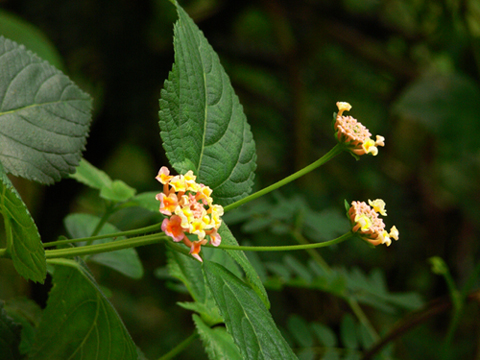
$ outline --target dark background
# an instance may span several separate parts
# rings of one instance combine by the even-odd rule
[[[391,0],[316,0],[280,1],[193,0],[180,2],[198,25],[220,57],[242,104],[255,137],[258,156],[255,188],[271,184],[317,159],[335,145],[331,123],[336,101],[348,101],[353,107],[350,113],[374,133],[384,135],[386,144],[377,157],[365,156],[358,162],[344,153],[320,169],[280,191],[287,202],[296,193],[315,211],[331,210],[343,214],[343,200],[385,199],[388,211],[387,226],[395,224],[400,231],[400,241],[387,248],[373,249],[349,242],[321,253],[331,266],[359,267],[367,272],[376,267],[384,269],[391,291],[416,291],[427,301],[449,294],[442,278],[431,273],[428,257],[439,256],[446,261],[458,286],[463,285],[479,261],[479,180],[480,168],[479,135],[480,6],[477,1]],[[161,144],[158,125],[158,98],[173,61],[173,24],[176,19],[174,8],[167,0],[0,0],[0,7],[34,25],[46,35],[60,55],[62,70],[94,98],[94,118],[84,157],[114,178],[122,179],[140,192],[160,189],[153,178],[160,167],[168,164]],[[156,358],[185,338],[193,331],[190,313],[174,305],[189,298],[169,289],[167,282],[154,276],[154,270],[165,265],[164,247],[138,249],[147,271],[144,280],[134,281],[104,270],[98,270],[99,282],[112,287],[112,299],[137,344],[151,358]],[[70,212],[102,213],[102,205],[94,195],[70,179],[46,188],[15,178],[15,183],[32,212],[44,241],[50,241],[64,232],[62,220]],[[280,326],[284,326],[289,315],[298,314],[308,319],[326,323],[335,329],[348,307],[341,301],[323,293],[287,289],[281,293],[271,291],[272,313]],[[400,342],[399,359],[438,358],[437,339],[444,337],[449,318],[448,312],[428,321]],[[480,359],[478,305],[468,304],[450,355]],[[1,299],[24,293],[44,306],[49,287],[24,283],[8,269],[1,270],[11,277],[2,277]],[[238,240],[267,243],[290,242],[267,231],[250,232],[234,225]],[[112,220],[121,228],[130,228],[156,221],[146,214],[133,216],[125,212]],[[380,332],[402,315],[387,320],[368,307],[366,311]],[[184,353],[181,358],[197,359],[201,350]]]

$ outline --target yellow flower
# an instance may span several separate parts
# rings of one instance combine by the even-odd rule
[[[391,245],[391,237],[398,241],[399,232],[395,226],[392,227],[389,234],[385,229],[385,225],[379,214],[386,216],[385,202],[379,198],[373,201],[369,200],[369,206],[364,202],[354,201],[352,202],[347,214],[352,224],[352,232],[356,233],[362,239],[376,246],[382,244],[389,246]]]
[[[369,200],[368,201],[369,205],[378,213],[379,213],[384,216],[388,216],[387,215],[385,207],[386,206],[385,202],[381,199],[377,199],[373,201]]]
[[[156,199],[160,201],[160,212],[168,217],[162,221],[162,230],[175,241],[182,241],[187,246],[191,248],[190,254],[198,260],[202,261],[200,254],[201,246],[209,242],[214,246],[218,246],[221,241],[221,237],[218,232],[222,222],[221,217],[224,212],[222,206],[214,204],[211,196],[212,192],[212,188],[196,182],[196,177],[191,170],[184,175],[171,176],[168,168],[162,167],[155,178],[164,185],[164,191],[156,195]],[[196,241],[191,241],[186,234],[192,234],[199,239]]]
[[[351,104],[344,102],[337,102],[337,106],[339,110],[336,116],[334,125],[335,135],[338,141],[347,145],[347,147],[354,155],[359,156],[366,154],[371,154],[375,157],[378,153],[378,146],[384,146],[384,137],[377,135],[375,142],[371,137],[372,135],[366,127],[351,116],[343,116],[343,112],[351,110]]]

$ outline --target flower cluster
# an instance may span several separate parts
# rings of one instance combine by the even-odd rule
[[[213,204],[213,200],[211,197],[212,189],[205,185],[196,183],[196,177],[191,170],[184,175],[171,176],[168,167],[162,167],[159,171],[156,179],[163,184],[163,192],[156,195],[156,199],[160,201],[160,212],[168,217],[162,221],[162,230],[176,242],[182,241],[191,248],[190,254],[198,260],[202,261],[199,253],[201,249],[201,245],[205,245],[210,240],[211,245],[218,246],[221,241],[221,236],[217,233],[222,221],[220,218],[223,214],[223,210],[222,206]],[[192,241],[185,234],[194,234],[199,239]]]
[[[358,156],[371,153],[375,157],[378,153],[378,146],[384,146],[384,137],[377,135],[375,141],[370,137],[372,136],[368,129],[354,118],[350,116],[342,116],[343,112],[351,110],[351,104],[344,102],[337,102],[336,104],[339,110],[338,114],[336,116],[334,125],[335,135],[339,142],[346,144],[352,153]]]
[[[373,201],[368,200],[369,206],[364,202],[353,201],[348,211],[348,216],[352,224],[352,232],[356,233],[363,239],[376,246],[382,244],[391,245],[391,239],[399,240],[399,232],[395,226],[392,227],[389,233],[385,230],[385,225],[382,219],[377,215],[380,214],[386,217],[385,203],[382,199],[378,199]]]

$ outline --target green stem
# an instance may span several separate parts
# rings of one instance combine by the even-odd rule
[[[45,253],[47,259],[51,259],[65,257],[81,256],[113,251],[129,248],[148,245],[160,242],[165,240],[169,237],[162,233],[163,234],[153,234],[106,243],[69,248],[64,249],[46,250]]]
[[[260,197],[289,183],[310,172],[333,158],[345,149],[343,143],[339,143],[335,146],[327,153],[319,159],[304,168],[293,174],[263,189],[240,200],[224,207],[225,212],[236,208],[244,204]]]
[[[137,229],[107,234],[98,235],[89,237],[72,239],[61,240],[53,242],[45,243],[43,244],[44,248],[73,243],[87,241],[92,241],[101,239],[118,237],[123,236],[129,236],[136,235],[144,233],[152,232],[161,229],[161,223]]]
[[[110,217],[114,212],[115,205],[110,204],[112,203],[107,203],[105,211],[102,217],[97,225],[91,235],[91,237],[98,235],[101,230]],[[90,240],[88,240],[86,245],[91,245],[93,241],[91,238]]]
[[[353,232],[349,232],[337,238],[332,240],[319,243],[313,243],[305,245],[298,245],[276,246],[247,246],[225,245],[219,245],[217,248],[228,250],[258,251],[283,251],[304,250],[325,247],[342,242],[348,239],[353,236]],[[212,245],[208,244],[204,247],[215,247]]]
[[[2,248],[1,250],[0,248],[0,258],[8,257],[7,256],[7,250],[6,248]]]
[[[194,340],[198,338],[198,336],[199,336],[197,332],[195,332],[179,344],[173,349],[166,354],[159,358],[159,360],[168,360],[172,359],[187,348]]]

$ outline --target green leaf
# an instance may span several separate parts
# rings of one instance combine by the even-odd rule
[[[92,188],[100,190],[100,197],[117,202],[125,201],[130,199],[135,195],[136,191],[135,189],[129,186],[120,180],[112,180],[107,174],[94,166],[84,159],[82,159],[74,174],[70,175],[70,177]]]
[[[346,314],[342,319],[340,327],[340,335],[343,344],[345,348],[350,349],[358,349],[358,341],[356,329],[356,323],[351,314]]]
[[[127,206],[138,206],[153,212],[159,213],[160,203],[156,198],[156,196],[160,191],[156,192],[152,191],[153,192],[146,192],[136,195],[126,203],[122,205]]]
[[[45,254],[37,228],[27,208],[20,197],[3,170],[1,162],[0,165],[0,211],[3,216],[6,230],[7,250],[13,262],[14,267],[19,274],[25,278],[34,281],[43,283],[46,276],[46,265]]]
[[[245,359],[296,359],[295,355],[282,336],[266,307],[255,291],[237,277],[220,265],[209,261],[204,261],[204,268],[208,284],[223,317],[228,331],[232,336]]]
[[[5,303],[5,310],[10,317],[16,322],[22,326],[20,347],[19,347],[21,354],[27,354],[31,349],[33,345],[36,328],[39,323],[42,314],[42,310],[36,302],[27,298],[22,297],[10,299]]]
[[[244,360],[240,353],[231,336],[223,327],[210,328],[207,324],[205,324],[201,318],[196,315],[193,315],[193,319],[201,339],[204,345],[205,350],[211,360]]]
[[[305,319],[297,315],[293,315],[289,317],[287,324],[288,329],[298,345],[303,348],[312,347],[314,343],[312,334],[307,322]]]
[[[6,172],[45,184],[50,184],[73,172],[78,163],[85,145],[91,119],[91,98],[83,92],[64,74],[22,46],[0,36],[0,101],[0,160]]]
[[[337,339],[335,334],[334,331],[325,325],[320,323],[312,323],[311,326],[312,329],[316,335],[321,344],[322,344],[326,347],[331,348],[333,348],[337,346]]]
[[[131,278],[138,279],[142,277],[144,272],[142,264],[134,247],[120,250],[92,255],[88,257],[88,261],[92,261],[111,268]],[[64,223],[69,235],[73,238],[80,238],[90,236],[99,222],[101,218],[87,214],[71,214],[64,219]],[[98,235],[107,235],[121,231],[110,223],[105,223]],[[125,239],[125,237],[118,237],[114,239],[110,238],[95,240],[92,244],[98,244],[110,242],[117,240]],[[76,245],[82,245],[85,243],[80,243]]]
[[[54,286],[51,291],[42,319],[37,331],[34,347],[28,360],[75,359],[133,360],[138,358],[136,347],[116,311],[103,294],[87,269],[72,260],[50,260],[54,267],[53,280]]]
[[[47,61],[58,69],[63,70],[63,60],[51,41],[47,37],[44,33],[34,26],[13,14],[1,9],[0,10],[0,34],[7,38],[25,46],[25,47],[38,55],[38,56]]]
[[[253,182],[256,159],[255,146],[252,134],[241,105],[221,64],[218,57],[202,33],[180,6],[175,2],[179,18],[174,27],[175,62],[161,93],[159,121],[164,148],[172,166],[181,174],[191,170],[198,176],[198,181],[211,187],[216,204],[226,205],[242,198],[250,193]]]
[[[168,268],[170,275],[180,280],[185,285],[195,302],[194,304],[182,303],[181,306],[188,309],[198,312],[206,323],[212,325],[223,322],[210,290],[206,285],[203,268],[201,263],[192,257],[173,251],[168,250]]]
[[[20,339],[21,326],[13,321],[7,314],[3,308],[4,304],[3,301],[0,301],[0,353],[2,357],[2,360],[16,360],[21,359],[19,348],[21,337]]]
[[[270,304],[267,293],[261,280],[259,276],[250,262],[243,251],[235,250],[225,250],[227,254],[231,256],[240,266],[243,270],[247,278],[248,283],[259,296],[268,310]],[[218,232],[220,235],[224,244],[231,245],[239,245],[237,241],[229,229],[225,222],[223,222]]]

